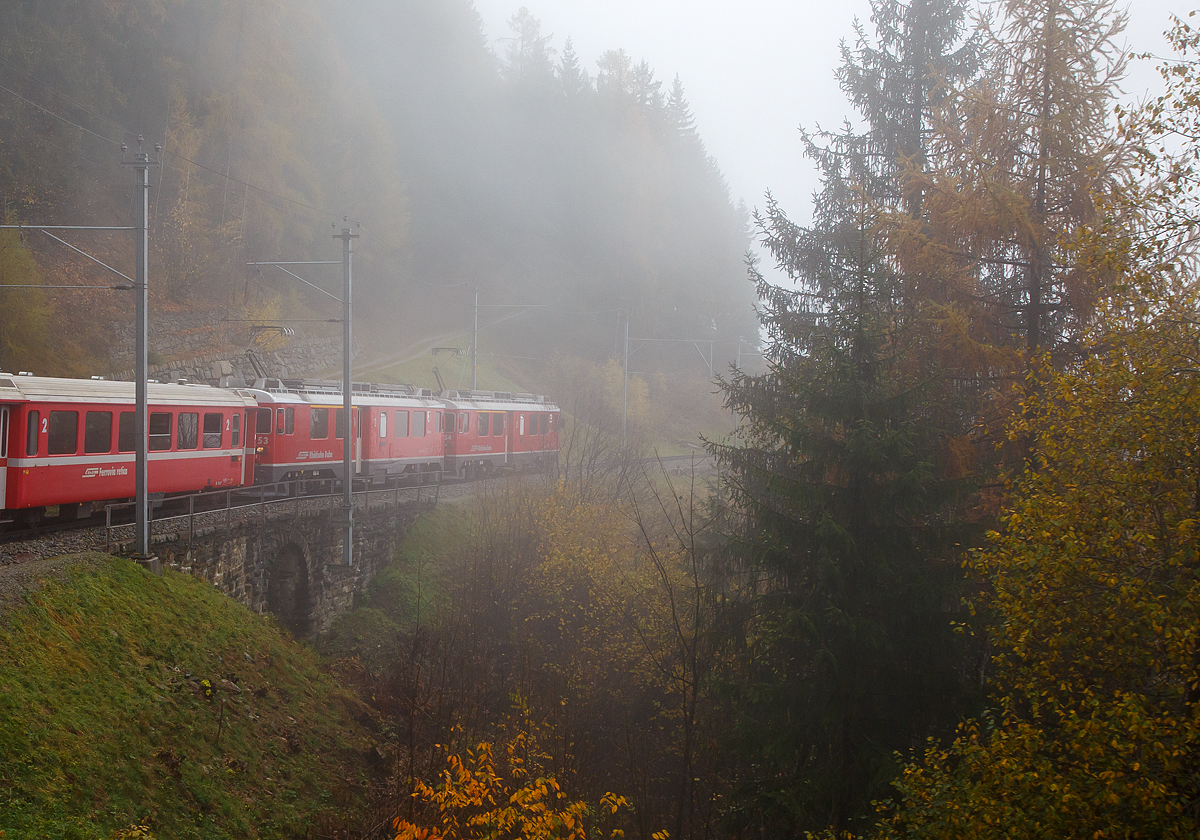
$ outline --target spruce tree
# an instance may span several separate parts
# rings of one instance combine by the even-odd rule
[[[919,746],[927,736],[948,734],[968,701],[964,649],[953,629],[960,580],[956,546],[965,541],[960,502],[969,476],[959,458],[960,419],[955,393],[927,358],[928,322],[906,294],[907,278],[897,272],[880,225],[882,214],[899,202],[898,173],[919,151],[935,73],[970,73],[971,57],[959,44],[962,4],[916,0],[911,7],[881,0],[874,5],[876,21],[891,21],[878,46],[843,51],[842,86],[868,117],[868,131],[808,136],[808,151],[824,175],[811,226],[797,225],[771,198],[757,219],[761,242],[795,286],[781,289],[754,269],[767,341],[768,372],[758,377],[737,373],[723,385],[727,404],[743,419],[737,444],[711,447],[725,472],[732,503],[744,516],[730,546],[750,581],[728,601],[725,614],[730,660],[740,663],[726,683],[733,734],[735,795],[729,821],[780,836],[830,826],[845,830],[883,793],[894,772],[894,752]]]

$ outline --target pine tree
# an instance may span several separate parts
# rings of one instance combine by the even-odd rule
[[[875,20],[907,20],[904,37],[890,40],[863,66],[849,49],[840,75],[853,101],[871,103],[868,132],[809,135],[807,148],[824,175],[810,228],[795,224],[771,198],[758,218],[760,240],[796,288],[779,288],[755,271],[770,368],[762,377],[736,374],[724,387],[727,404],[743,418],[739,445],[712,447],[727,473],[732,501],[745,517],[732,545],[755,582],[730,603],[730,643],[746,670],[730,675],[728,689],[741,764],[736,768],[740,807],[761,817],[770,834],[790,835],[831,825],[842,830],[863,814],[894,772],[893,752],[914,747],[930,735],[949,734],[969,695],[962,676],[965,653],[951,630],[958,574],[956,544],[966,541],[960,501],[968,471],[960,459],[961,413],[954,392],[927,361],[928,322],[906,294],[907,279],[897,272],[880,225],[880,212],[897,202],[896,174],[920,150],[920,123],[931,107],[926,100],[895,105],[896,90],[928,98],[934,86],[914,83],[934,67],[969,66],[955,39],[960,5],[921,3],[921,16],[904,7],[878,3]]]
[[[569,37],[565,43],[557,69],[557,75],[561,89],[568,99],[580,96],[592,90],[592,82],[590,76],[580,65],[577,53],[574,49],[572,41]]]
[[[982,58],[980,39],[974,34],[964,40],[966,6],[955,0],[912,0],[906,5],[876,0],[871,7],[878,42],[873,45],[859,22],[855,22],[856,40],[853,47],[842,43],[842,65],[836,74],[847,97],[868,122],[880,175],[891,182],[901,167],[906,166],[917,172],[925,170],[927,137],[931,116],[949,89],[975,78]],[[920,191],[910,192],[902,209],[911,216],[921,212]],[[876,190],[877,200],[895,189],[891,184]]]
[[[527,91],[548,89],[554,76],[553,49],[550,45],[553,37],[541,35],[541,23],[525,7],[521,7],[516,14],[509,19],[508,24],[513,35],[506,39],[506,56],[504,64],[504,75],[511,82],[520,86]]]

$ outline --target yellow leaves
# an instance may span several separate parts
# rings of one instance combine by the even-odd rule
[[[396,832],[396,840],[441,840],[442,835],[435,828],[423,828],[400,818],[393,819],[393,827]]]
[[[971,565],[994,584],[987,601],[998,654],[992,668],[1005,692],[995,699],[1002,714],[963,726],[949,751],[928,750],[922,761],[907,768],[897,784],[904,807],[888,810],[891,836],[1111,836],[1118,825],[1122,836],[1192,837],[1199,830],[1188,799],[1200,776],[1188,760],[1200,747],[1200,719],[1179,714],[1196,684],[1194,637],[1200,622],[1200,583],[1195,574],[1200,535],[1195,508],[1200,466],[1193,430],[1200,418],[1200,391],[1190,370],[1200,339],[1191,296],[1151,306],[1156,314],[1096,353],[1076,371],[1051,376],[1040,399],[1030,402],[1021,422],[1041,460],[1014,481],[1004,531],[990,535],[990,548],[972,557]]]
[[[602,797],[600,805],[601,809],[606,810],[611,814],[616,814],[618,809],[631,807],[625,797],[616,795],[611,792],[606,792]]]
[[[493,743],[481,742],[463,756],[447,755],[448,768],[442,772],[437,788],[418,782],[413,797],[436,808],[436,824],[424,826],[398,819],[393,822],[397,840],[488,840],[502,836],[516,836],[526,840],[587,840],[593,809],[582,801],[571,801],[553,775],[539,775],[541,755],[530,732],[518,731],[504,744],[504,766],[496,765]],[[629,806],[624,798],[608,792],[595,810],[612,815]],[[622,836],[614,830],[610,837]]]
[[[149,817],[137,824],[133,824],[127,827],[113,831],[109,836],[109,840],[155,840],[155,835],[147,824]],[[0,840],[4,835],[3,830],[0,830]]]

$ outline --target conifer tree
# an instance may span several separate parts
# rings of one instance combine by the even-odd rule
[[[768,341],[769,373],[759,376],[736,375],[724,385],[727,404],[741,416],[740,445],[712,447],[728,473],[728,487],[745,520],[732,545],[756,583],[732,602],[727,618],[735,621],[730,643],[746,669],[731,676],[728,686],[740,763],[734,770],[740,796],[731,817],[756,811],[772,836],[825,827],[847,828],[886,787],[895,751],[912,748],[930,735],[949,733],[968,695],[962,676],[965,657],[951,630],[957,571],[956,544],[964,541],[959,498],[966,473],[954,445],[959,415],[952,391],[924,361],[925,321],[905,295],[906,279],[896,271],[881,233],[879,212],[897,201],[895,178],[906,158],[919,154],[922,123],[933,85],[915,84],[935,67],[969,73],[968,54],[957,47],[961,5],[920,1],[920,14],[894,3],[876,3],[876,20],[904,21],[903,36],[844,54],[843,85],[855,103],[870,103],[868,132],[810,135],[807,148],[824,175],[811,227],[797,226],[771,198],[758,221],[761,242],[796,287],[780,289],[753,270],[764,303],[761,314]],[[897,89],[908,93],[911,101],[896,106]]]
[[[570,37],[565,43],[556,72],[561,89],[568,99],[580,96],[592,89],[591,79],[587,71],[582,68]]]
[[[520,85],[527,90],[545,90],[554,76],[553,49],[550,45],[553,36],[541,35],[541,23],[525,7],[521,7],[517,13],[508,20],[509,27],[513,34],[506,39],[506,58],[504,64],[504,74],[509,81]]]
[[[1016,334],[1027,352],[1069,350],[1075,336],[1085,329],[1101,277],[1072,262],[1067,246],[1081,227],[1097,220],[1096,201],[1123,179],[1128,163],[1109,118],[1127,58],[1114,41],[1123,29],[1127,15],[1115,11],[1115,0],[1006,0],[996,5],[997,19],[985,21],[984,34],[990,60],[982,78],[942,99],[931,136],[928,166],[911,169],[904,183],[908,196],[923,196],[924,216],[901,231],[894,241],[908,272],[941,281],[935,296],[953,300],[977,326],[976,340],[998,346],[1012,346]]]

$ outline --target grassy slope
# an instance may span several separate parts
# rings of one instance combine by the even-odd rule
[[[355,719],[364,708],[318,669],[312,652],[284,638],[272,623],[223,597],[201,581],[169,572],[159,579],[125,560],[107,560],[99,568],[73,570],[65,581],[46,580],[25,605],[0,616],[0,838],[108,837],[111,831],[147,819],[157,835],[164,838],[283,837],[302,835],[313,825],[331,830],[361,805],[363,757],[371,741]]]

